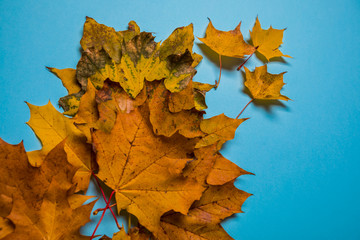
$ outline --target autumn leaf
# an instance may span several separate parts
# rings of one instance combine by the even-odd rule
[[[194,90],[193,85],[191,80],[183,91],[177,92],[170,94],[168,103],[169,111],[174,113],[179,112],[183,110],[189,110],[195,107],[194,94]]]
[[[67,89],[68,93],[68,94],[72,94],[77,93],[81,90],[81,87],[77,81],[76,76],[76,70],[71,68],[62,69],[58,69],[49,67],[47,67],[47,69],[61,80],[64,87]]]
[[[48,153],[45,159],[40,167],[32,167],[29,162],[22,143],[18,145],[11,145],[0,140],[0,158],[1,164],[6,167],[0,169],[0,186],[7,185],[9,191],[11,188],[12,204],[11,212],[5,217],[15,225],[14,231],[7,235],[4,239],[71,239],[75,236],[80,237],[77,239],[84,239],[79,233],[79,228],[89,220],[89,215],[94,203],[72,209],[68,200],[68,195],[69,189],[73,187],[71,182],[76,171],[76,167],[72,166],[67,160],[66,154],[64,150],[64,141],[60,143]],[[4,203],[4,198],[0,198],[2,206]]]
[[[80,227],[86,224],[89,220],[90,212],[95,202],[73,209],[70,206],[67,199],[67,188],[63,189],[59,183],[55,180],[53,180],[44,196],[39,211],[28,207],[27,202],[23,199],[21,195],[14,194],[14,204],[11,213],[7,218],[16,226],[15,230],[4,238],[4,240],[17,239],[47,239],[51,240],[64,239],[89,239],[87,237],[80,235],[79,231]]]
[[[178,135],[176,135],[171,138],[159,137],[154,134],[148,118],[148,113],[145,108],[138,108],[128,114],[119,113],[114,127],[110,134],[99,131],[94,132],[93,138],[97,153],[97,159],[99,166],[99,173],[96,175],[107,185],[116,191],[115,195],[117,204],[118,210],[125,209],[139,218],[139,223],[148,229],[156,236],[159,229],[159,222],[161,215],[168,211],[172,210],[186,214],[193,201],[200,198],[203,188],[192,179],[187,179],[181,176],[181,172],[188,160],[187,155],[194,148],[195,142]]]
[[[205,187],[207,187],[206,180],[217,158],[217,149],[215,144],[201,148],[195,150],[194,153],[195,158],[187,164],[186,168],[184,169],[183,174],[186,177],[194,179]]]
[[[163,135],[167,137],[171,137],[173,135],[178,131],[182,135],[186,137],[191,138],[198,137],[203,135],[203,133],[200,129],[200,124],[202,117],[203,113],[197,111],[185,110],[176,113],[172,113],[169,108],[169,98],[171,93],[166,89],[164,84],[161,82],[159,83],[155,83],[151,86],[155,88],[151,91],[152,93],[149,97],[150,123],[151,122],[154,132],[158,135]]]
[[[217,88],[220,82],[222,65],[221,56],[226,56],[231,57],[242,58],[246,55],[249,55],[254,53],[256,49],[252,46],[248,44],[244,41],[243,36],[240,30],[241,22],[238,24],[234,30],[226,31],[217,30],[213,25],[209,18],[209,23],[206,30],[204,38],[197,38],[201,41],[211,49],[219,54],[219,62],[220,68],[219,79],[215,83],[215,89]]]
[[[288,55],[284,55],[279,49],[280,45],[284,42],[282,42],[284,29],[278,30],[280,29],[275,29],[270,26],[270,28],[266,30],[262,29],[258,17],[257,17],[254,25],[252,31],[250,31],[250,35],[253,46],[257,47],[257,52],[258,52],[264,56],[268,61],[273,58],[278,57],[287,57],[291,58],[292,57]]]
[[[138,227],[134,227],[130,229],[129,228],[129,233],[126,233],[125,229],[123,228],[118,232],[114,233],[112,238],[106,237],[108,236],[104,236],[99,240],[149,240],[150,236],[148,233],[141,232]]]
[[[236,26],[234,30],[226,31],[217,30],[212,23],[210,19],[206,30],[204,38],[197,38],[217,53],[222,56],[241,58],[254,52],[255,48],[244,41],[243,36],[240,30],[241,22]]]
[[[2,217],[0,217],[0,239],[6,238],[5,237],[13,232],[15,228],[13,224],[9,219]]]
[[[194,40],[193,29],[193,24],[189,24],[188,26],[180,27],[175,29],[172,33],[161,45],[159,56],[161,60],[165,60],[168,56],[173,55],[180,55],[184,53],[185,53],[187,49],[191,54],[194,61],[192,64],[192,67],[196,67],[201,61],[202,60],[202,56],[196,53],[192,52],[193,44]]]
[[[228,239],[232,239],[224,230],[219,223],[224,219],[236,213],[242,212],[241,207],[243,203],[251,194],[249,194],[236,188],[233,184],[233,181],[220,186],[209,186],[207,190],[203,193],[201,199],[195,202],[190,209],[187,215],[175,212],[164,215],[161,219],[161,225],[166,233],[161,239],[178,240],[203,239],[209,240]]]
[[[121,45],[123,41],[127,41],[136,35],[140,33],[140,29],[134,21],[129,22],[128,26],[128,30],[116,32],[114,29],[105,25],[97,23],[95,20],[89,17],[86,17],[86,21],[84,25],[83,36],[80,43],[84,51],[93,48],[99,51],[103,48],[115,62],[118,63],[120,62],[121,54]]]
[[[207,109],[207,106],[205,101],[205,97],[206,93],[215,87],[214,85],[210,84],[203,83],[197,82],[193,82],[194,90],[194,105],[196,110],[201,111]]]
[[[234,138],[236,129],[240,124],[247,119],[233,119],[228,117],[223,114],[216,116],[209,119],[206,119],[201,122],[200,127],[201,131],[203,131],[206,135],[197,143],[195,147],[199,148],[203,147],[217,143],[217,150],[221,149],[221,147],[225,142]]]
[[[64,142],[60,142],[57,146],[48,153],[40,167],[33,167],[29,162],[24,148],[22,143],[15,145],[8,144],[0,139],[0,162],[4,167],[0,168],[0,184],[3,184],[8,187],[6,191],[22,190],[22,194],[25,200],[34,208],[39,208],[37,199],[41,198],[48,187],[53,178],[61,179],[66,184],[71,181],[73,176],[77,169],[75,167],[68,163],[65,151],[64,150]],[[10,196],[12,194],[6,193]]]
[[[222,185],[231,181],[241,176],[242,175],[248,174],[255,175],[241,168],[234,163],[224,157],[218,152],[217,155],[216,159],[212,167],[212,168],[207,176],[206,183],[212,185]]]
[[[260,67],[256,67],[254,72],[249,71],[245,66],[245,79],[244,84],[249,90],[251,94],[253,99],[272,99],[283,100],[287,101],[291,99],[285,96],[280,94],[280,91],[285,84],[283,81],[283,76],[285,72],[278,74],[271,74],[267,72],[267,65],[265,65]]]
[[[79,228],[89,221],[89,215],[94,203],[84,205],[92,196],[82,195],[88,186],[91,175],[95,179],[107,205],[94,211],[104,214],[107,210],[111,212],[119,229],[111,239],[144,240],[152,239],[177,240],[206,239],[211,240],[232,239],[221,226],[221,222],[234,214],[242,212],[241,206],[250,195],[234,186],[235,180],[242,175],[251,174],[224,157],[219,151],[224,143],[234,138],[236,130],[245,119],[233,119],[222,114],[207,119],[203,117],[206,108],[205,93],[218,86],[194,81],[195,69],[203,57],[193,51],[193,24],[175,29],[169,37],[161,43],[156,42],[152,33],[142,32],[135,22],[131,21],[127,30],[119,31],[98,23],[88,16],[84,25],[84,33],[80,43],[83,50],[76,69],[47,68],[60,79],[69,94],[59,100],[59,104],[64,110],[63,114],[59,112],[49,103],[44,106],[29,105],[31,118],[28,123],[42,144],[42,149],[26,153],[23,144],[10,145],[0,139],[0,198],[0,239],[94,239],[97,227],[90,238],[79,234]],[[269,49],[267,41],[277,42],[273,52],[277,52],[282,41],[272,39],[274,29],[262,30],[258,19],[251,34],[269,36],[262,44],[251,46],[245,42],[240,31],[240,23],[234,30],[225,32],[215,29],[210,21],[204,38],[198,38],[219,54],[221,75],[221,56],[240,57]],[[245,67],[245,84],[254,99],[272,99],[289,100],[279,92],[283,85],[283,74],[267,74],[267,66],[262,66],[251,72]],[[136,227],[129,222],[127,232],[118,222],[110,203],[114,195],[118,212],[125,211],[137,218]],[[101,181],[112,190],[110,197],[106,197]],[[276,30],[276,34],[282,36],[283,30]],[[110,239],[103,235],[102,240]]]
[[[91,174],[91,146],[86,144],[86,138],[80,130],[78,130],[74,124],[74,120],[64,116],[54,108],[50,102],[44,106],[37,106],[27,103],[30,109],[30,119],[27,124],[31,127],[41,142],[43,147],[39,150],[28,152],[29,161],[32,166],[40,166],[48,152],[66,138],[65,150],[68,155],[69,162],[79,168],[75,176],[74,181],[78,186],[79,191],[87,188]]]

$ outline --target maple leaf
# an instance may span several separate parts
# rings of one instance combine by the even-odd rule
[[[190,153],[195,144],[193,140],[187,139],[177,134],[171,138],[165,138],[154,134],[148,118],[148,113],[145,108],[140,107],[128,114],[124,113],[118,113],[116,123],[110,134],[105,133],[101,131],[94,131],[93,138],[97,153],[97,159],[99,166],[99,173],[96,175],[105,182],[104,183],[116,191],[115,197],[119,211],[124,209],[138,217],[140,223],[152,232],[156,236],[159,229],[159,222],[161,215],[170,210],[174,210],[185,214],[194,200],[199,199],[203,190],[201,186],[191,179],[187,179],[181,176],[181,172],[188,160],[187,153]]]
[[[194,150],[195,159],[188,163],[186,167],[183,172],[184,176],[189,177],[195,179],[199,183],[205,186],[209,185],[222,185],[231,181],[242,175],[249,174],[253,174],[246,171],[222,156],[218,151],[217,147],[217,143],[211,145],[199,148]]]
[[[223,114],[216,116],[209,119],[205,119],[201,122],[200,127],[201,131],[207,134],[197,143],[195,147],[198,148],[203,147],[217,143],[217,150],[221,149],[221,147],[225,142],[234,138],[235,132],[238,126],[247,119],[233,119],[228,117]]]
[[[129,228],[129,233],[126,233],[125,229],[123,228],[118,232],[113,234],[113,236],[114,237],[110,238],[106,236],[103,236],[100,240],[138,240],[149,240],[150,236],[148,233],[141,232],[138,227],[134,227],[130,229]]]
[[[200,239],[212,240],[225,239],[232,239],[219,224],[222,220],[236,213],[242,212],[241,207],[243,203],[251,194],[249,194],[236,188],[233,184],[232,182],[219,186],[209,186],[207,190],[203,194],[200,200],[194,202],[187,215],[182,215],[184,214],[174,212],[166,214],[161,218],[161,226],[166,234],[161,239],[181,240]]]
[[[192,52],[193,44],[194,40],[193,29],[193,24],[189,24],[188,26],[180,27],[175,29],[171,34],[161,45],[160,51],[159,54],[160,59],[164,60],[171,55],[180,55],[184,53],[185,53],[187,49],[191,54],[191,55],[194,60],[191,66],[195,67],[199,64],[202,59],[202,56],[196,53]]]
[[[61,142],[50,151],[40,167],[32,167],[29,162],[22,143],[18,145],[11,145],[6,143],[0,139],[0,158],[1,164],[6,167],[0,169],[0,186],[7,186],[12,198],[11,210],[5,217],[15,226],[14,230],[6,235],[5,239],[73,239],[74,236],[80,239],[84,239],[79,233],[79,228],[89,220],[89,215],[94,203],[82,206],[71,208],[68,199],[68,195],[69,191],[72,186],[71,182],[77,169],[68,162],[66,156],[64,149],[65,141]],[[2,205],[6,204],[3,197],[0,200]]]
[[[218,152],[217,151],[217,156],[212,168],[207,176],[206,180],[207,184],[214,185],[222,185],[231,181],[237,178],[242,175],[248,174],[255,175],[241,168],[234,163],[224,157]]]
[[[47,69],[61,80],[64,87],[67,89],[68,93],[69,94],[73,94],[78,93],[81,89],[81,87],[77,81],[76,76],[76,70],[71,68],[62,69],[58,69],[49,67],[47,67]]]
[[[159,135],[163,135],[169,137],[176,133],[177,131],[182,135],[189,138],[197,137],[203,135],[200,129],[200,124],[202,117],[203,113],[197,111],[185,110],[179,112],[173,113],[169,110],[169,103],[170,91],[167,90],[163,82],[159,82],[153,84],[154,89],[149,97],[150,122],[151,122],[154,132]]]
[[[255,68],[254,72],[249,71],[245,66],[245,75],[246,73],[244,84],[249,90],[254,100],[255,99],[274,99],[283,100],[287,101],[291,99],[285,96],[280,94],[280,91],[285,84],[283,81],[283,76],[285,72],[278,74],[271,74],[267,72],[267,65]]]
[[[92,165],[91,158],[91,146],[86,143],[86,138],[83,133],[76,128],[74,124],[74,120],[64,116],[54,108],[50,102],[44,106],[37,106],[27,103],[30,109],[30,119],[27,123],[32,129],[40,140],[43,146],[41,150],[32,151],[27,153],[32,166],[40,166],[48,152],[66,138],[65,149],[70,163],[79,168],[74,178],[74,182],[77,184],[78,190],[85,190],[87,188],[91,174]]]
[[[217,53],[222,56],[241,58],[254,52],[255,48],[244,41],[243,36],[240,30],[241,22],[238,24],[234,30],[226,31],[217,30],[212,23],[210,19],[206,30],[204,38],[197,38]]]
[[[279,49],[280,45],[284,42],[282,42],[284,29],[278,30],[280,29],[275,29],[270,26],[270,28],[266,30],[262,29],[258,17],[257,17],[254,25],[252,31],[250,31],[250,35],[253,46],[257,47],[257,52],[258,52],[264,56],[268,61],[273,58],[278,57],[287,57],[291,58],[292,57],[288,55],[284,55]]]
[[[221,76],[221,71],[222,67],[221,56],[226,56],[231,57],[242,58],[246,55],[249,55],[254,53],[256,49],[252,46],[248,44],[244,41],[243,36],[240,30],[241,22],[238,24],[234,30],[226,31],[217,30],[213,25],[209,18],[209,23],[205,33],[205,38],[197,38],[201,41],[211,49],[219,54],[219,60],[220,68],[219,79],[215,83],[215,88],[217,88],[220,82]]]
[[[51,240],[66,239],[89,239],[87,237],[80,235],[79,231],[80,227],[86,224],[90,220],[89,216],[94,204],[94,202],[90,204],[73,209],[70,206],[67,199],[67,188],[63,189],[60,183],[53,179],[47,191],[43,196],[42,203],[39,210],[28,207],[27,202],[23,199],[21,195],[14,194],[14,202],[12,210],[9,216],[7,217],[16,227],[13,232],[5,237],[4,240],[17,239],[47,239]]]
[[[223,114],[207,119],[202,119],[206,109],[205,94],[217,85],[194,82],[195,68],[203,58],[192,51],[194,38],[192,24],[178,28],[162,43],[156,43],[151,33],[141,31],[134,21],[130,21],[128,30],[118,31],[98,23],[94,19],[87,17],[81,42],[83,52],[76,69],[47,68],[58,77],[68,91],[68,95],[58,100],[65,112],[61,114],[49,103],[40,107],[29,104],[31,115],[28,123],[42,143],[42,149],[26,153],[22,144],[12,146],[0,140],[0,162],[4,167],[0,171],[0,239],[89,239],[79,234],[79,228],[86,223],[93,204],[82,205],[91,197],[82,195],[79,191],[87,188],[91,175],[113,189],[108,200],[103,192],[106,207],[99,211],[109,210],[116,217],[109,203],[114,194],[118,211],[125,210],[137,217],[139,221],[138,229],[129,227],[128,233],[118,225],[120,231],[113,235],[112,239],[144,240],[149,238],[160,239],[232,239],[220,225],[224,219],[241,211],[241,205],[251,195],[234,187],[235,179],[244,174],[251,174],[222,156],[219,151],[225,142],[234,138],[236,128],[247,119],[232,119]],[[239,25],[233,30],[227,32],[216,30],[210,21],[204,38],[200,39],[221,56],[241,57],[253,53],[258,48],[247,44],[243,39]],[[283,73],[278,75],[268,74],[265,65],[251,72],[245,67],[246,77],[245,84],[255,99],[289,99],[280,94]],[[73,116],[67,119],[63,114]],[[97,226],[91,238],[95,235]],[[105,236],[101,239],[111,239]]]

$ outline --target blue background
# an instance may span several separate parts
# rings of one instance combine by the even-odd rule
[[[223,225],[230,235],[236,239],[360,239],[360,180],[359,176],[360,160],[360,80],[359,76],[360,4],[359,0],[308,0],[298,1],[276,0],[197,1],[193,0],[173,1],[167,0],[139,1],[108,0],[90,1],[0,0],[0,137],[14,145],[23,139],[27,150],[39,149],[40,145],[31,130],[25,123],[29,118],[29,111],[24,101],[43,106],[50,99],[54,105],[66,92],[57,78],[45,70],[44,66],[60,68],[75,67],[80,57],[79,48],[85,16],[90,16],[99,22],[113,27],[117,30],[124,30],[130,20],[135,20],[143,30],[154,32],[157,41],[163,40],[177,27],[194,23],[194,34],[202,38],[208,23],[207,17],[211,18],[215,27],[224,30],[233,29],[242,19],[242,31],[246,39],[258,14],[263,27],[286,28],[282,52],[294,56],[285,63],[277,62],[269,64],[269,71],[273,73],[287,72],[284,77],[286,84],[282,93],[294,100],[269,105],[251,104],[241,116],[252,118],[240,126],[234,140],[228,143],[222,151],[223,155],[257,176],[242,176],[236,183],[239,188],[254,194],[243,206],[244,213],[228,220]],[[233,62],[225,60],[225,67],[220,87],[208,94],[207,101],[209,107],[206,118],[223,113],[234,118],[249,100],[249,96],[243,93],[242,74],[236,71]],[[197,81],[212,83],[217,78],[219,69],[216,55],[210,53],[196,41],[194,50],[206,56],[198,68]],[[110,217],[97,232],[111,234],[115,227]],[[250,69],[263,64],[254,57],[245,65]],[[90,235],[96,222],[87,225],[83,232]],[[89,194],[95,194],[96,188],[92,185]],[[105,206],[100,201],[98,207]]]

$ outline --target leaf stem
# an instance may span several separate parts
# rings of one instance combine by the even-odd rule
[[[93,171],[92,174],[96,181],[102,193],[105,203],[107,204],[109,202],[107,202],[105,194],[101,186],[98,178],[94,173]],[[113,205],[110,207],[109,208],[112,214],[118,228],[121,229],[121,228],[120,224],[119,224],[115,214],[112,209],[111,207],[113,206]],[[104,213],[105,213],[107,209],[105,206],[103,214]]]
[[[91,172],[92,175],[95,179],[97,183],[99,188],[100,188],[102,194],[105,201],[106,203],[106,197],[104,192],[101,186],[98,178],[94,173],[95,172]]]
[[[237,120],[243,112],[247,107],[254,99],[251,99],[245,106],[241,111],[236,118]]]
[[[112,196],[114,195],[115,191],[113,191],[110,196],[108,201],[107,202],[105,209],[103,212],[101,217],[95,229],[94,230],[92,235],[90,239],[91,240],[93,239],[96,232],[101,222],[102,221],[105,214],[107,208],[109,208],[109,205],[111,201]]]
[[[237,69],[238,72],[246,63],[252,56],[256,51],[257,50],[259,46],[258,46],[256,47],[255,48],[255,49],[253,53],[252,52],[250,56],[249,54],[249,56]]]
[[[214,87],[216,90],[219,85],[221,77],[222,63],[221,59],[221,55],[219,53],[219,63],[220,69],[218,82],[216,79],[215,81],[215,85]]]
[[[93,215],[97,215],[100,211],[106,211],[107,208],[100,208],[96,209],[94,212],[93,210]],[[111,208],[117,205],[116,204],[116,203],[113,204],[108,207]]]

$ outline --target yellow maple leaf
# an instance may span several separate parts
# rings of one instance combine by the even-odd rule
[[[249,71],[245,66],[245,80],[244,84],[249,90],[254,100],[255,99],[271,99],[275,100],[275,99],[287,101],[291,99],[285,96],[280,94],[280,91],[285,84],[283,81],[283,76],[285,72],[278,74],[271,74],[267,72],[267,65],[255,68],[254,72]]]
[[[217,88],[220,82],[221,76],[221,71],[222,67],[221,56],[226,56],[231,57],[242,58],[246,55],[253,54],[257,49],[248,44],[244,41],[243,36],[240,30],[241,22],[238,24],[234,30],[226,31],[217,30],[213,25],[209,18],[209,23],[205,33],[205,38],[197,38],[214,51],[219,54],[219,60],[220,68],[219,79],[215,83],[215,89]]]
[[[199,148],[203,147],[217,143],[217,149],[219,150],[225,142],[234,138],[237,127],[243,122],[248,119],[233,119],[228,117],[223,114],[207,119],[203,120],[200,125],[200,129],[207,134],[196,144],[195,148]]]
[[[250,36],[252,41],[253,47],[254,45],[257,49],[257,53],[258,52],[264,56],[268,61],[273,58],[278,57],[290,57],[292,56],[286,55],[284,55],[279,49],[280,45],[284,42],[282,42],[284,29],[275,29],[270,26],[270,28],[266,30],[262,29],[259,21],[257,16],[254,26],[251,32],[250,30]]]
[[[91,177],[91,146],[86,143],[86,138],[82,132],[74,126],[74,119],[71,119],[64,116],[54,108],[50,101],[46,106],[37,106],[27,103],[30,109],[30,119],[27,123],[32,129],[40,140],[42,144],[42,149],[33,151],[27,153],[31,166],[40,166],[48,153],[52,149],[66,138],[65,150],[68,155],[69,162],[79,168],[74,180],[78,185],[78,189],[81,190],[87,189],[90,177]]]
[[[209,21],[208,27],[207,27],[204,38],[197,38],[209,47],[220,55],[223,56],[242,58],[246,55],[248,55],[254,52],[255,48],[244,41],[243,36],[240,30],[241,22],[238,24],[234,30],[226,31],[217,30],[213,25],[211,21]]]

